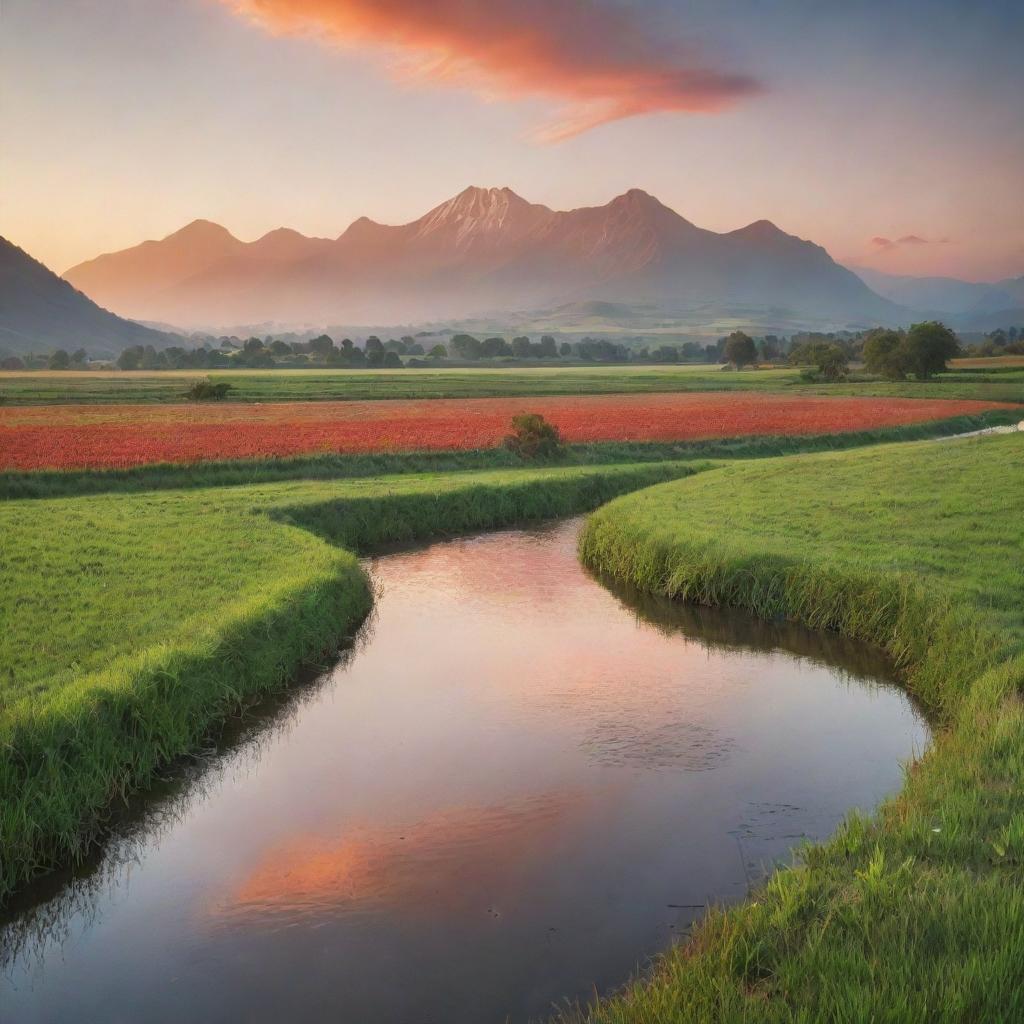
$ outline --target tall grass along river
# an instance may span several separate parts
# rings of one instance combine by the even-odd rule
[[[902,763],[923,752],[928,733],[882,656],[838,637],[712,609],[695,610],[600,584],[576,560],[577,520],[548,527],[484,535],[384,555],[367,564],[377,595],[374,613],[332,671],[258,707],[190,768],[137,801],[103,848],[75,872],[23,891],[6,921],[0,999],[6,1021],[336,1020],[465,1024],[542,1016],[555,1006],[609,992],[688,931],[709,903],[735,903],[796,845],[828,836],[852,806],[869,810],[902,783]]]

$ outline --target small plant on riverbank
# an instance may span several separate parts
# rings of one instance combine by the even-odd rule
[[[558,427],[547,421],[542,415],[535,413],[527,413],[512,417],[512,433],[506,436],[504,443],[506,448],[525,459],[552,458],[560,454],[564,448]]]
[[[215,383],[207,379],[194,382],[186,391],[186,397],[191,401],[216,401],[223,400],[232,389],[232,385],[228,382],[220,381]]]

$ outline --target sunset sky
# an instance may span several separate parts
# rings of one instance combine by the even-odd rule
[[[1024,4],[1018,2],[735,0],[601,2],[568,0],[130,0],[7,0],[0,9],[0,232],[60,272],[82,259],[169,233],[198,216],[216,220],[247,241],[279,225],[333,237],[361,214],[389,223],[410,220],[470,184],[508,186],[531,200],[562,208],[601,203],[632,186],[644,188],[700,226],[726,231],[763,217],[825,246],[838,260],[897,272],[991,279],[1024,274]]]

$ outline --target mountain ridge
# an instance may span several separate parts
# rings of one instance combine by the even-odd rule
[[[122,318],[101,307],[12,242],[0,236],[0,348],[18,355],[61,348],[70,351],[85,347],[91,351],[118,352],[129,346],[140,345],[164,346],[180,340],[177,336],[152,329]]]
[[[334,239],[311,238],[287,228],[274,229],[253,242],[243,242],[214,222],[197,220],[164,238],[96,257],[70,268],[63,277],[104,305],[136,318],[186,324],[268,320],[409,320],[419,318],[449,318],[503,309],[537,308],[589,300],[654,303],[668,309],[704,303],[760,304],[867,322],[899,319],[900,311],[814,243],[788,234],[766,219],[721,234],[696,225],[643,190],[630,189],[605,204],[560,211],[524,199],[508,187],[469,187],[406,224],[388,225],[360,216]]]

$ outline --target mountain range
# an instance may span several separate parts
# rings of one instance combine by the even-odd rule
[[[919,277],[889,274],[878,270],[853,266],[852,270],[878,294],[898,304],[918,312],[922,316],[950,319],[963,329],[988,330],[1024,322],[1024,276],[993,282],[971,282],[949,277]]]
[[[115,353],[134,345],[152,345],[162,347],[182,340],[173,335],[157,331],[121,318],[101,307],[7,239],[0,237],[0,350],[15,354],[51,351],[62,348],[68,351],[84,348],[93,353]]]
[[[410,223],[392,226],[361,217],[335,239],[315,238],[281,227],[248,244],[217,224],[199,219],[163,239],[97,257],[69,269],[63,277],[98,302],[125,316],[189,327],[265,321],[301,323],[392,323],[450,319],[592,301],[652,305],[671,313],[693,308],[762,309],[826,319],[838,327],[906,320],[899,306],[871,290],[858,276],[835,262],[822,247],[788,234],[764,219],[732,232],[718,233],[694,225],[647,193],[635,188],[601,206],[559,211],[528,202],[509,189],[470,187]]]

